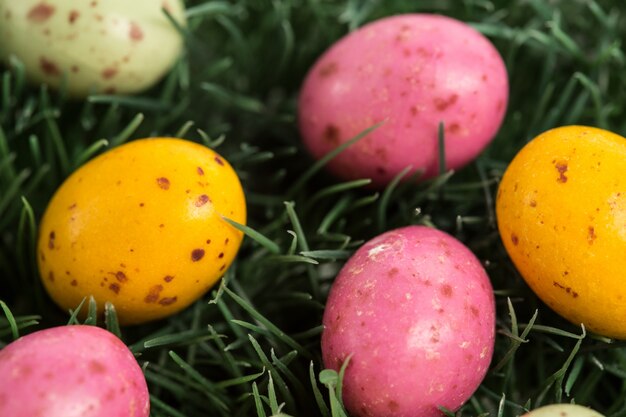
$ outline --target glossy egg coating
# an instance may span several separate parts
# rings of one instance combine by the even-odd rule
[[[343,267],[332,286],[323,317],[322,351],[325,367],[337,370],[350,357],[343,383],[343,400],[350,414],[355,417],[440,417],[439,405],[455,411],[468,400],[484,378],[490,363],[494,346],[495,312],[493,290],[486,272],[471,251],[449,234],[423,226],[408,226],[379,235],[359,248]]]
[[[108,151],[76,170],[61,186],[50,201],[41,221],[37,248],[40,276],[50,296],[64,309],[75,308],[85,296],[93,295],[101,307],[108,300],[116,306],[121,324],[139,323],[168,316],[186,307],[205,293],[221,277],[232,262],[239,248],[243,235],[222,218],[226,217],[244,225],[246,218],[245,198],[237,175],[227,161],[207,147],[188,141],[170,138],[154,138],[134,141]]]
[[[587,329],[603,335],[622,339],[626,338],[626,303],[626,284],[622,278],[626,269],[626,153],[626,139],[605,130],[582,126],[566,126],[547,131],[531,141],[517,154],[506,170],[498,190],[496,211],[500,236],[511,259],[529,286],[545,303],[562,316],[578,326],[583,322]]]
[[[503,61],[495,47],[481,34],[463,22],[443,16],[424,14],[404,14],[385,18],[372,22],[342,38],[320,57],[306,77],[299,98],[299,126],[303,142],[315,158],[321,157],[374,124],[385,123],[344,151],[329,163],[328,169],[342,179],[372,178],[374,186],[382,187],[407,166],[423,171],[423,180],[438,174],[438,126],[441,121],[445,126],[446,168],[458,169],[472,161],[495,136],[503,119],[508,99],[508,75]]]
[[[18,417],[149,417],[150,407],[147,384],[141,369],[127,346],[110,332],[93,326],[76,325],[56,327],[43,330],[22,337],[0,350],[0,416]]]
[[[158,82],[170,68],[181,53],[183,42],[182,36],[168,19],[162,9],[167,9],[180,26],[185,26],[184,6],[181,0],[18,0],[0,0],[0,59],[6,59],[13,54],[24,64],[27,76],[34,81],[57,87],[66,82],[67,90],[72,96],[83,97],[91,93],[124,94],[140,92]]]
[[[603,415],[587,407],[574,404],[567,404],[554,404],[541,407],[521,416],[523,417],[604,417]]]

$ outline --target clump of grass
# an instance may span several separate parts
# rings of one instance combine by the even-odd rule
[[[592,335],[556,316],[529,291],[506,256],[495,227],[493,195],[507,163],[528,140],[548,128],[568,124],[588,124],[626,134],[626,62],[622,48],[626,33],[622,0],[539,0],[379,1],[245,0],[237,1],[187,1],[186,53],[164,81],[143,95],[130,97],[100,95],[73,102],[45,87],[26,84],[22,63],[12,58],[0,72],[0,294],[0,348],[18,336],[42,328],[76,321],[56,309],[42,290],[33,254],[39,219],[52,193],[73,170],[96,154],[135,138],[159,135],[183,137],[215,148],[234,164],[245,186],[250,212],[248,227],[238,226],[248,235],[237,259],[220,284],[185,312],[160,322],[119,329],[113,305],[99,306],[87,298],[81,308],[89,311],[87,323],[95,323],[99,311],[105,311],[106,326],[124,339],[141,362],[150,387],[153,416],[345,416],[341,403],[341,373],[322,369],[319,344],[323,309],[328,290],[341,265],[362,242],[387,229],[412,224],[430,224],[456,235],[483,260],[496,290],[498,335],[492,368],[481,387],[459,413],[465,415],[514,416],[542,404],[573,401],[590,406],[610,416],[626,416],[626,352],[624,343]],[[330,177],[302,150],[295,121],[297,92],[307,70],[321,52],[342,35],[375,18],[405,12],[437,12],[466,21],[491,38],[505,58],[512,85],[507,119],[494,142],[478,160],[457,173],[447,173],[420,185],[396,182],[380,193],[367,189],[368,179],[341,183]]]

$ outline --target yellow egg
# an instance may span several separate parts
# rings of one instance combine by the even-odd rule
[[[592,127],[568,126],[547,131],[528,143],[515,157],[504,174],[498,192],[496,207],[500,235],[506,249],[518,270],[532,289],[545,303],[562,316],[577,325],[583,323],[589,330],[606,336],[626,339],[626,282],[623,277],[626,270],[626,139],[610,132]]]
[[[111,150],[94,159],[73,173],[61,186],[51,200],[41,220],[37,250],[40,275],[46,289],[55,302],[64,309],[75,308],[85,296],[93,295],[101,307],[107,300],[115,304],[121,324],[135,324],[165,317],[182,310],[203,295],[224,273],[235,257],[243,237],[242,233],[225,221],[223,216],[243,224],[246,220],[245,198],[238,177],[228,162],[213,151],[199,144],[172,138],[154,138],[137,140]]]
[[[57,87],[65,82],[70,96],[83,97],[90,93],[136,93],[154,85],[170,69],[181,53],[183,42],[181,34],[169,20],[163,10],[167,10],[179,26],[185,26],[184,4],[180,0],[0,0],[0,59],[6,59],[12,54],[22,61],[29,79]]]

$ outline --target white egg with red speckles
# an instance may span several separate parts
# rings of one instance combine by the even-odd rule
[[[181,52],[183,44],[182,36],[165,14],[166,9],[179,25],[185,26],[184,6],[181,0],[82,0],[0,0],[0,59],[6,60],[13,55],[23,63],[28,77],[35,82],[44,83],[57,88],[65,84],[69,94],[76,97],[83,97],[91,93],[122,94],[132,94],[146,89],[158,82],[173,65]]]
[[[522,416],[523,417],[604,417],[603,415],[592,409],[580,405],[563,403],[564,404],[552,404],[538,408]]]

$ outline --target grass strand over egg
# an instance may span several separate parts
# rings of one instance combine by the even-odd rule
[[[561,401],[587,405],[609,417],[623,416],[626,404],[622,388],[626,382],[624,342],[588,334],[581,339],[581,329],[557,316],[528,288],[506,254],[495,227],[494,202],[500,177],[519,148],[545,129],[565,124],[586,124],[626,135],[626,60],[622,43],[626,35],[626,10],[622,0],[556,1],[495,0],[419,1],[390,0],[383,2],[281,0],[241,0],[237,2],[187,0],[187,49],[164,80],[151,89],[134,96],[99,94],[75,101],[46,87],[27,83],[23,62],[12,56],[0,70],[0,300],[8,307],[0,312],[0,348],[11,342],[16,328],[19,335],[68,323],[70,316],[52,303],[41,287],[35,261],[36,227],[53,192],[78,166],[105,151],[140,137],[177,136],[215,148],[234,165],[248,197],[248,223],[240,229],[247,235],[225,281],[181,313],[161,321],[120,328],[114,308],[95,305],[107,320],[100,325],[120,335],[136,356],[148,380],[153,417],[256,416],[345,416],[339,395],[341,379],[323,370],[320,348],[321,319],[329,288],[346,259],[366,241],[384,230],[415,224],[431,224],[453,235],[474,251],[485,267],[495,288],[497,332],[494,357],[485,381],[460,411],[460,416],[520,416],[529,409]],[[471,24],[494,43],[504,59],[511,80],[507,116],[495,140],[476,161],[453,173],[441,173],[426,183],[396,185],[376,192],[367,178],[344,182],[329,175],[320,163],[311,159],[301,144],[296,122],[298,92],[308,68],[336,39],[378,18],[407,12],[444,14]],[[85,313],[91,308],[88,296],[80,308]]]

